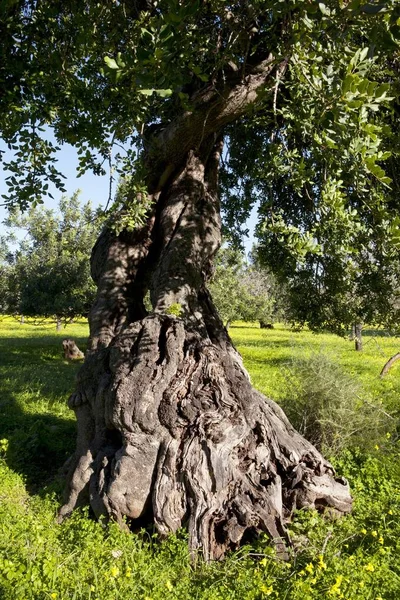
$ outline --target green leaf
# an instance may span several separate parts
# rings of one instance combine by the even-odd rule
[[[331,14],[331,10],[323,3],[319,3],[319,8],[322,14],[326,16],[330,16]]]
[[[118,70],[120,68],[114,58],[108,57],[110,56],[105,56],[104,59],[104,61],[109,68],[114,70]]]
[[[172,95],[173,91],[170,89],[155,89],[154,92],[158,95],[163,98],[169,97]]]
[[[370,48],[366,47],[362,49],[360,53],[359,60],[361,62],[363,62],[367,56]]]

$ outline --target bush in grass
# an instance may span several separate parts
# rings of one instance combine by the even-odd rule
[[[360,447],[366,450],[372,448],[379,443],[392,426],[391,419],[382,407],[366,398],[360,385],[336,363],[328,356],[320,352],[294,359],[286,366],[287,382],[287,394],[281,405],[294,427],[321,451],[331,456],[336,455],[346,448]]]

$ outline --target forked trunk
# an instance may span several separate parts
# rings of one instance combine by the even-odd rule
[[[76,454],[70,459],[67,499],[60,512],[60,518],[67,516],[76,506],[89,503],[97,517],[110,517],[120,522],[126,517],[132,525],[153,522],[157,531],[163,536],[183,526],[188,527],[191,552],[201,551],[206,559],[216,559],[260,531],[266,532],[283,553],[288,541],[285,523],[297,507],[328,507],[346,513],[352,506],[347,481],[336,477],[332,467],[317,450],[294,430],[279,407],[252,388],[248,375],[216,311],[206,287],[214,256],[220,244],[220,220],[217,193],[217,172],[222,143],[211,137],[203,142],[198,152],[189,151],[181,168],[157,194],[154,213],[141,230],[116,237],[110,232],[103,233],[92,254],[92,271],[98,286],[97,299],[90,316],[90,342],[84,365],[79,375],[78,388],[69,401],[78,418],[78,440]],[[149,288],[154,312],[147,315],[142,301]]]

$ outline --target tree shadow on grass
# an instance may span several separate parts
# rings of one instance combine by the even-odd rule
[[[80,367],[80,363],[69,363],[63,359],[60,336],[47,336],[45,337],[0,339],[0,439],[8,440],[1,445],[8,446],[4,457],[9,468],[21,474],[24,478],[28,492],[32,494],[40,494],[45,492],[50,484],[56,480],[62,466],[75,449],[76,435],[76,427],[74,415],[67,407],[66,402],[74,387],[75,376]],[[85,339],[75,340],[84,349]],[[60,491],[61,486],[60,481],[53,489]]]

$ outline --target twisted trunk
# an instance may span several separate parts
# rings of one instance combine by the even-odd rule
[[[250,379],[216,311],[206,287],[214,257],[220,245],[220,220],[216,180],[223,141],[215,136],[217,112],[213,112],[211,126],[203,125],[197,143],[184,148],[183,159],[175,147],[172,164],[156,163],[161,172],[150,176],[156,208],[143,229],[116,237],[109,231],[103,232],[92,254],[92,273],[98,285],[97,299],[90,315],[90,342],[84,365],[78,377],[78,387],[68,402],[77,414],[78,437],[76,453],[70,460],[66,502],[59,513],[62,520],[78,505],[89,503],[97,517],[111,517],[121,522],[126,516],[133,526],[151,521],[163,536],[183,526],[188,527],[191,552],[201,549],[206,560],[219,558],[256,532],[266,531],[283,552],[288,539],[284,523],[297,507],[330,507],[341,512],[350,511],[351,501],[346,481],[336,478],[332,466],[292,428],[280,408],[251,387]],[[149,288],[154,312],[147,314],[142,300]]]

